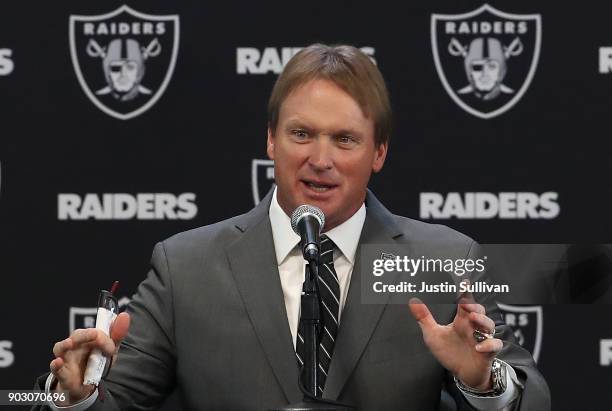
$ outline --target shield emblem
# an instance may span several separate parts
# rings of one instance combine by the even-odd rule
[[[531,353],[535,361],[538,361],[541,349],[543,333],[543,310],[541,306],[519,306],[497,303],[505,322],[513,329],[515,338],[520,345]]]
[[[154,15],[142,13],[124,5],[109,13],[101,15],[71,15],[69,21],[69,34],[71,58],[77,78],[86,95],[100,110],[113,117],[123,120],[134,118],[151,108],[163,94],[172,76],[177,58],[179,39],[179,15]]]
[[[97,314],[97,307],[70,307],[69,312],[69,335],[75,330],[81,328],[94,328]],[[119,312],[124,312],[131,300],[127,297],[123,297],[118,300],[119,306]]]
[[[431,40],[433,57],[438,74],[445,89],[456,104],[469,113],[479,118],[488,119],[495,117],[507,111],[519,101],[529,87],[535,73],[539,59],[541,42],[541,16],[537,14],[513,14],[500,11],[489,5],[485,4],[473,11],[462,14],[431,14]]]
[[[253,159],[251,171],[252,176],[252,189],[254,204],[257,205],[261,200],[270,190],[275,185],[274,172],[274,164],[273,160],[257,159]]]

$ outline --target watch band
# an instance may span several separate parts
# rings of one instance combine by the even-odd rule
[[[505,363],[495,358],[491,367],[491,377],[493,385],[492,389],[488,390],[479,390],[468,386],[464,384],[454,375],[454,381],[459,389],[464,392],[475,396],[488,397],[498,396],[504,393],[507,387],[506,372],[506,368]]]

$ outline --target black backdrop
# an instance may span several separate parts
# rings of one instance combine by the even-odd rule
[[[611,6],[601,2],[490,1],[490,5],[501,12],[541,16],[541,42],[534,75],[521,97],[505,112],[487,120],[466,112],[447,93],[432,57],[432,14],[456,15],[476,10],[484,4],[478,1],[286,3],[173,1],[12,2],[4,5],[0,19],[0,109],[0,320],[0,388],[27,388],[49,365],[52,343],[67,336],[72,307],[94,307],[98,289],[108,287],[115,278],[123,281],[120,296],[130,296],[144,277],[153,245],[174,233],[242,213],[253,206],[252,160],[265,158],[266,102],[277,73],[237,73],[239,49],[251,48],[267,58],[317,41],[369,47],[390,88],[395,121],[389,157],[384,169],[371,183],[371,188],[393,213],[420,218],[420,193],[535,193],[556,192],[559,212],[554,218],[465,218],[427,219],[447,224],[483,242],[514,243],[610,243],[610,197],[609,126],[612,83],[611,74],[599,72],[600,47],[612,46],[610,27]],[[102,111],[86,94],[77,77],[71,54],[69,20],[71,15],[104,15],[126,4],[138,12],[156,16],[178,15],[178,47],[174,70],[158,100],[142,113],[124,121]],[[542,345],[538,361],[551,386],[554,410],[608,409],[612,370],[603,347],[612,337],[611,308],[605,305],[542,306],[542,316],[530,316],[531,348],[538,339]],[[75,193],[83,200],[92,195],[154,193],[195,193],[196,217],[185,219],[59,219],[60,194]],[[143,102],[155,95],[171,61],[172,30],[165,30],[160,55],[145,61],[147,69],[142,82],[153,94],[138,96]],[[526,82],[518,67],[530,66],[535,45],[530,36],[524,36],[524,53],[508,59],[507,85],[517,93]],[[103,87],[102,61],[88,55],[79,36],[75,59],[83,63],[83,79],[94,92]],[[468,84],[461,67],[447,51],[447,38],[438,46],[445,71]],[[87,315],[74,314],[75,327],[87,324]],[[112,96],[98,95],[111,106],[122,107]],[[261,171],[256,179],[261,189],[270,185]],[[105,47],[116,36],[101,36],[100,45]],[[499,103],[495,98],[477,105],[490,108]],[[126,17],[127,11],[113,19],[136,21],[141,17]],[[513,36],[497,35],[505,46]],[[534,321],[543,325],[542,333],[535,332]],[[139,36],[142,47],[152,39]],[[471,36],[459,37],[466,46]],[[495,20],[513,20],[506,15]]]

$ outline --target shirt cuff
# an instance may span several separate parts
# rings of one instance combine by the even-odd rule
[[[506,390],[501,394],[497,396],[479,396],[459,390],[463,395],[471,406],[478,410],[503,410],[520,395],[522,389],[524,388],[522,384],[518,379],[516,373],[512,367],[503,361],[499,360],[504,363],[506,371],[506,381],[508,381]]]
[[[56,405],[53,401],[49,400],[47,404],[52,411],[64,410],[75,411],[83,411],[91,407],[95,402],[98,396],[98,389],[97,387],[90,396],[78,403],[73,405],[61,407]],[[45,385],[45,393],[48,394],[50,393],[50,388],[54,380],[54,376],[51,372],[47,378]]]

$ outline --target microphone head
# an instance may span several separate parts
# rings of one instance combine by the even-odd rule
[[[323,212],[317,207],[309,205],[301,205],[293,211],[291,218],[291,225],[293,230],[297,235],[301,236],[298,226],[299,221],[305,217],[310,215],[317,219],[319,223],[319,235],[322,230],[324,226],[325,222],[325,218]]]

